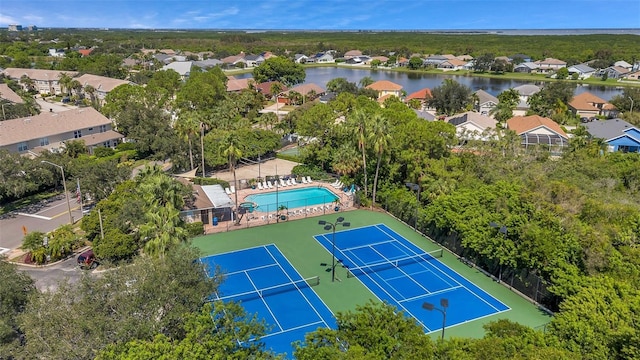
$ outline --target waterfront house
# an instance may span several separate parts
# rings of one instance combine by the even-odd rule
[[[617,116],[617,110],[615,106],[600,98],[588,92],[584,92],[575,96],[574,96],[568,105],[573,113],[581,117],[593,117],[599,115],[610,117]]]
[[[630,72],[630,70],[617,66],[612,66],[598,71],[597,76],[601,77],[605,76],[608,78],[615,79],[619,79],[623,77]]]
[[[596,69],[595,69],[584,63],[580,64],[574,65],[568,67],[568,72],[570,75],[577,74],[578,78],[581,79],[585,79],[590,77],[595,74]]]
[[[474,106],[475,110],[482,115],[488,116],[493,108],[499,103],[498,98],[481,89],[475,92],[478,100]]]
[[[517,91],[520,97],[520,100],[513,112],[516,116],[520,115],[524,115],[529,108],[528,99],[533,95],[541,90],[538,86],[531,84],[524,84],[526,85],[521,85],[514,88],[515,91]]]
[[[412,93],[405,97],[404,102],[408,104],[411,100],[415,99],[421,102],[421,109],[425,109],[427,106],[427,101],[433,98],[432,93],[430,89],[428,88],[424,88]]]
[[[403,87],[400,85],[387,80],[381,80],[373,83],[367,86],[366,89],[372,89],[378,93],[378,99],[379,99],[387,95],[391,95],[400,98],[402,94],[401,93]]]
[[[540,66],[536,63],[532,62],[524,62],[519,64],[514,67],[513,71],[519,73],[531,73],[536,72],[539,67]]]
[[[539,146],[544,146],[550,150],[553,154],[557,154],[568,146],[568,136],[560,126],[554,121],[548,118],[537,115],[531,115],[529,116],[516,116],[506,121],[507,129],[514,131],[521,137],[521,144],[526,149]]]
[[[555,72],[561,68],[566,67],[567,63],[561,60],[553,58],[545,58],[547,59],[537,61],[535,62],[538,66],[537,72],[542,73],[548,73]]]

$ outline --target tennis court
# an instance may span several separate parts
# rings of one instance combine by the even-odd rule
[[[260,338],[268,347],[279,353],[292,353],[291,343],[298,340],[303,340],[306,333],[311,332],[320,327],[335,328],[335,320],[332,313],[311,287],[319,284],[320,279],[316,277],[304,279],[274,244],[260,246],[200,258],[200,261],[205,265],[210,277],[218,269],[224,274],[225,280],[220,286],[218,293],[212,295],[212,300],[233,301],[240,302],[248,314],[257,314],[259,319],[264,319],[268,327],[266,336]]]
[[[343,281],[353,281],[357,278],[381,300],[386,301],[416,319],[424,328],[427,333],[442,330],[443,315],[436,311],[427,311],[422,307],[425,302],[433,304],[438,307],[442,298],[446,298],[450,304],[446,314],[446,328],[510,310],[509,307],[438,260],[442,255],[442,249],[435,252],[425,252],[384,224],[375,225],[335,232],[335,256],[345,267],[344,272],[339,271],[339,277]],[[333,233],[319,234],[314,238],[331,253],[333,245],[332,240]]]

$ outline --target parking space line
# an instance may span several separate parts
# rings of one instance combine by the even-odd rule
[[[4,248],[0,247],[0,255],[6,253],[10,251],[12,249]]]
[[[15,214],[24,216],[28,217],[31,217],[44,220],[49,220],[53,219],[51,217],[47,217],[40,215],[33,214],[21,213],[17,213]]]

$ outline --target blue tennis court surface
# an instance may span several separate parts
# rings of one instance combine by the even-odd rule
[[[240,302],[248,314],[257,314],[259,319],[264,319],[268,327],[266,336],[260,339],[270,348],[278,353],[292,354],[292,342],[304,339],[304,335],[320,327],[336,328],[335,320],[330,310],[313,290],[310,284],[319,278],[304,279],[295,269],[274,244],[262,246],[209,256],[200,259],[206,266],[211,276],[218,267],[225,276],[225,280],[220,286],[218,294],[214,294],[213,299]]]
[[[425,302],[435,304],[438,308],[442,297],[449,300],[446,319],[446,328],[509,310],[507,306],[438,260],[395,232],[384,224],[377,225],[335,232],[336,257],[350,270],[339,271],[341,281],[354,281],[356,278],[347,278],[348,272],[354,275],[380,299],[388,302],[416,319],[424,328],[427,333],[441,330],[443,317],[438,311],[426,311],[422,306]],[[328,251],[332,252],[332,233],[314,236]]]

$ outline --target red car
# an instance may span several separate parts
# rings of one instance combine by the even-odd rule
[[[92,269],[98,266],[98,262],[96,260],[93,250],[89,249],[82,253],[78,256],[77,261],[77,262],[81,269],[87,270]]]

